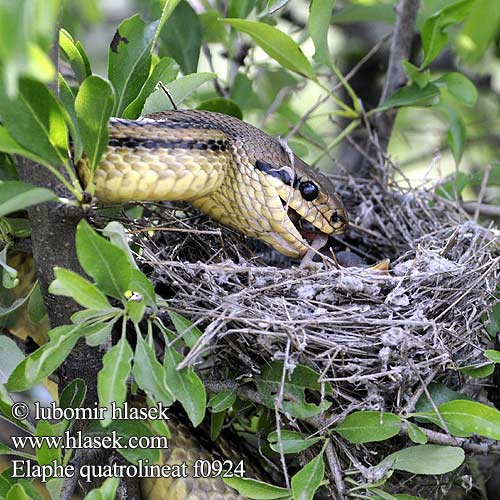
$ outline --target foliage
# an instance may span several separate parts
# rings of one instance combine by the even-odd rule
[[[458,171],[467,155],[466,146],[474,131],[469,124],[488,97],[472,76],[474,66],[498,58],[499,15],[487,0],[430,0],[420,9],[417,26],[423,47],[418,59],[402,63],[409,82],[382,102],[367,109],[354,86],[344,77],[333,55],[332,33],[351,23],[367,24],[375,18],[392,26],[395,21],[391,2],[312,1],[305,18],[307,29],[294,30],[283,14],[293,12],[293,2],[258,0],[219,2],[204,2],[201,13],[185,0],[137,2],[143,12],[120,22],[109,45],[106,79],[93,71],[97,64],[75,37],[80,28],[67,14],[76,8],[83,11],[87,23],[101,20],[96,1],[63,7],[63,27],[58,36],[61,56],[72,70],[74,78],[58,74],[59,93],[50,87],[57,74],[50,57],[50,47],[62,2],[41,0],[14,2],[0,0],[0,142],[2,177],[0,184],[1,233],[6,245],[0,259],[4,289],[18,286],[16,271],[8,265],[6,256],[15,237],[28,234],[24,209],[49,200],[80,207],[93,192],[92,176],[108,143],[108,120],[112,116],[130,119],[179,105],[225,113],[262,124],[267,132],[287,137],[292,150],[318,164],[348,136],[363,129],[366,122],[391,109],[424,117],[437,116],[447,124],[443,137],[454,159],[458,173],[439,188],[442,198],[461,199],[463,189],[480,186],[485,169]],[[329,432],[311,436],[310,421],[335,411],[335,390],[312,366],[298,365],[292,371],[283,362],[269,361],[254,380],[260,404],[253,404],[250,418],[239,418],[243,400],[236,387],[207,395],[203,374],[183,362],[197,346],[202,332],[188,318],[168,310],[169,330],[160,311],[164,304],[146,275],[136,265],[121,225],[112,222],[100,233],[82,219],[75,235],[79,263],[87,277],[59,267],[48,292],[72,298],[81,308],[69,325],[58,325],[49,331],[49,341],[26,358],[12,342],[1,346],[0,363],[9,373],[1,372],[0,415],[30,434],[59,436],[75,422],[33,424],[10,415],[14,401],[10,393],[29,390],[54,373],[82,338],[89,345],[107,348],[97,380],[99,406],[123,405],[132,387],[146,393],[148,405],[180,403],[194,427],[200,425],[209,409],[212,416],[212,436],[217,437],[227,414],[237,421],[240,430],[257,430],[267,438],[266,453],[273,459],[286,454],[302,458],[286,488],[246,478],[225,478],[226,482],[248,498],[312,499],[325,482],[325,446],[338,439],[354,444],[374,443],[407,436],[409,443],[372,466],[378,480],[371,483],[352,478],[351,493],[369,498],[412,498],[402,494],[389,494],[398,486],[390,480],[394,471],[436,475],[455,471],[465,460],[461,447],[429,444],[430,430],[441,427],[458,439],[471,436],[500,440],[500,412],[492,407],[460,396],[444,386],[434,390],[432,407],[423,396],[414,413],[403,415],[367,410],[351,412]],[[72,199],[60,199],[53,192],[18,181],[13,174],[16,154],[31,159],[50,171],[69,192]],[[145,425],[132,421],[118,425],[107,415],[98,428],[86,427],[87,434],[152,435],[166,432],[152,421]],[[7,470],[0,475],[0,499],[41,498],[30,481],[13,479]],[[32,314],[40,316],[40,290],[34,286],[26,296],[1,307],[0,316],[7,321],[29,300]],[[60,393],[60,406],[78,407],[85,398],[85,383],[74,380]],[[489,376],[500,359],[499,351],[487,350],[484,366],[470,367],[467,376]],[[75,161],[85,154],[92,174],[87,185],[82,187],[72,167],[70,151]],[[110,479],[87,495],[87,500],[112,500],[119,481]],[[61,449],[39,449],[33,459],[41,464],[70,459]],[[303,431],[276,428],[277,413],[304,422]],[[128,461],[158,460],[158,449],[122,453]],[[311,91],[325,99],[306,113],[295,103]],[[487,321],[490,336],[498,333],[498,305]],[[157,358],[153,332],[160,334],[165,344],[163,360]],[[438,63],[450,53],[466,62],[442,68]],[[499,186],[498,164],[493,164],[488,186]],[[25,457],[26,453],[5,447],[0,452]],[[54,500],[58,498],[60,485],[49,482]],[[211,71],[198,71],[201,57]],[[334,123],[335,140],[328,140]],[[211,52],[225,54],[215,60]],[[326,125],[322,134],[317,123]]]

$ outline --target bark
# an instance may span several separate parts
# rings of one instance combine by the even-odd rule
[[[36,205],[28,209],[28,214],[32,228],[31,236],[33,257],[51,328],[71,323],[70,316],[80,308],[71,298],[48,294],[48,287],[54,278],[53,267],[62,267],[81,274],[82,272],[78,262],[75,243],[76,226],[83,216],[83,210],[77,207],[71,207],[54,202]],[[96,374],[101,364],[99,351],[86,345],[81,340],[57,372],[61,379],[60,390],[70,379],[83,378],[87,384],[87,404],[92,405],[97,399]],[[25,158],[16,157],[19,178],[34,185],[50,189],[60,196],[71,199],[71,195],[45,167]],[[55,68],[59,67],[59,26],[56,26],[56,31],[51,52],[51,58]],[[57,80],[51,86],[54,93],[58,93]]]
[[[389,63],[384,87],[379,104],[384,101],[399,88],[405,85],[407,79],[402,64],[405,59],[409,59],[414,35],[417,14],[420,4],[420,0],[401,0],[396,8],[397,14],[396,23],[391,45]],[[387,148],[394,124],[397,110],[389,110],[378,115],[375,121],[380,147],[385,152]]]

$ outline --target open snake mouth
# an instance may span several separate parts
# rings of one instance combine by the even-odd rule
[[[318,234],[324,234],[316,227],[302,216],[289,205],[287,206],[286,202],[281,200],[288,217],[294,226],[302,237],[307,243],[311,244],[312,242]]]

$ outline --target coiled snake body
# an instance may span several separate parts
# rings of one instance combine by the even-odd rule
[[[93,176],[84,157],[78,164],[79,173],[86,185],[94,181],[96,198],[106,202],[150,200],[186,200],[216,220],[245,234],[263,240],[285,255],[300,259],[310,248],[310,230],[306,229],[307,221],[312,228],[325,235],[343,232],[347,224],[347,214],[330,181],[294,155],[285,143],[235,118],[213,112],[184,110],[158,113],[139,120],[111,119],[109,129],[110,137],[109,144]],[[175,479],[148,479],[142,481],[143,497],[148,500],[178,500],[186,498],[200,500],[226,500],[243,498],[223,483],[222,478],[206,479],[179,478]],[[192,462],[199,457],[210,459],[210,454],[182,424],[173,430],[172,446],[163,454],[166,463]]]
[[[310,233],[304,229],[303,222],[308,221],[319,233],[330,234],[343,232],[347,223],[347,213],[330,180],[311,168],[291,151],[285,143],[238,119],[213,112],[189,110],[159,112],[139,120],[111,119],[109,128],[110,140],[93,178],[96,198],[109,202],[150,200],[186,200],[216,220],[245,234],[263,240],[285,255],[295,258],[303,256],[310,247],[308,240]],[[87,161],[84,157],[77,166],[85,184],[92,178]]]

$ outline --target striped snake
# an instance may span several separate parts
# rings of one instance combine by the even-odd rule
[[[300,258],[308,252],[313,234],[307,226],[324,235],[342,233],[348,222],[346,211],[330,180],[294,155],[285,143],[238,119],[218,113],[192,110],[177,110],[152,114],[139,120],[111,119],[109,127],[109,145],[105,151],[92,179],[85,156],[79,163],[78,169],[85,186],[93,179],[96,198],[106,202],[167,200],[185,200],[214,219],[249,236],[265,241],[281,253],[293,258]]]
[[[324,235],[342,233],[347,225],[347,214],[341,201],[328,178],[311,168],[291,151],[285,143],[238,119],[213,112],[188,110],[160,112],[138,120],[111,119],[109,127],[109,143],[92,178],[85,156],[78,164],[79,173],[85,185],[94,182],[96,198],[106,202],[168,200],[185,200],[216,220],[249,236],[263,240],[283,254],[295,258],[302,258],[312,246],[314,231]],[[143,497],[148,500],[213,499],[234,500],[243,498],[223,483],[222,478],[196,479],[190,477],[174,479],[146,479],[142,481]],[[198,458],[213,459],[212,454],[182,425],[176,424],[171,445],[164,453],[164,463],[173,464],[185,461],[191,463]]]

